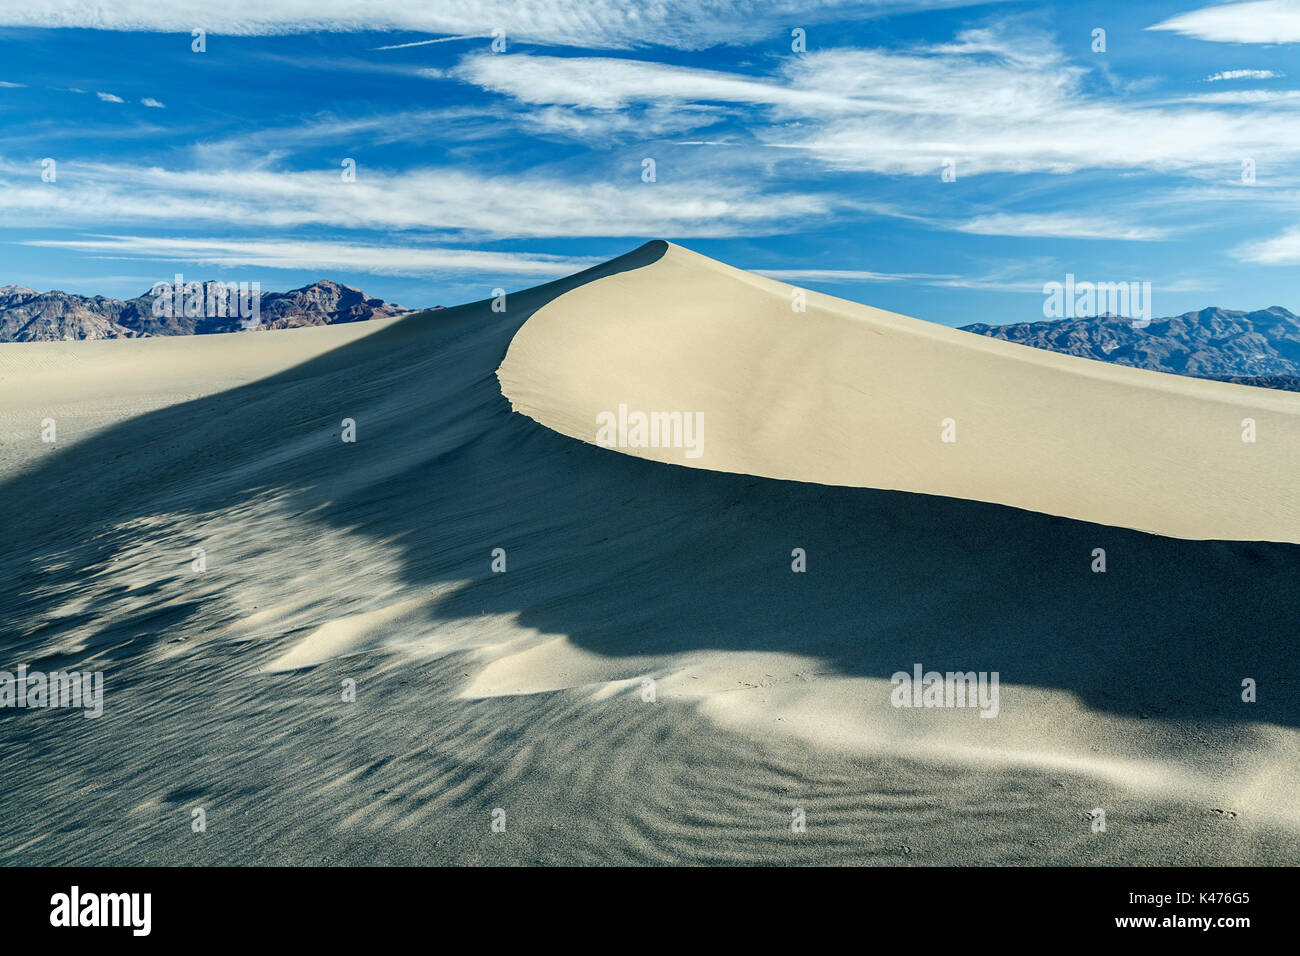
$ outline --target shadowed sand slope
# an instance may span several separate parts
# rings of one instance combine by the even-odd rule
[[[91,721],[72,711],[0,709],[0,860],[7,863],[844,862],[973,863],[1300,862],[1295,608],[1300,597],[1300,549],[1295,544],[1180,540],[952,497],[761,478],[650,461],[576,441],[512,412],[495,375],[517,333],[592,288],[630,288],[680,254],[656,242],[592,271],[508,296],[504,313],[484,302],[377,324],[181,340],[3,346],[0,382],[0,666],[103,671],[104,716]],[[995,720],[970,709],[894,709],[889,676],[920,663],[928,670],[999,671],[1002,695]],[[706,456],[727,449],[723,427],[705,433]],[[672,302],[672,281],[637,300]],[[1258,702],[1241,701],[1242,679],[1258,681]],[[1108,814],[1103,834],[1084,817],[1098,807]],[[57,421],[57,442],[41,442],[43,419]],[[807,572],[792,573],[792,549],[805,549]],[[664,396],[668,408],[692,408],[688,394]],[[1107,551],[1107,572],[1092,572],[1094,549]],[[506,832],[492,832],[492,810],[506,811]],[[194,809],[206,810],[206,833],[191,830]],[[806,812],[807,832],[791,831],[793,810]],[[356,442],[341,441],[343,419],[355,422]],[[537,392],[529,373],[510,387]]]
[[[578,287],[539,311],[517,334],[499,371],[503,391],[517,410],[568,436],[593,442],[602,411],[700,413],[704,439],[695,458],[679,447],[623,447],[631,455],[714,470],[829,484],[901,490],[1005,504],[1054,515],[1196,539],[1300,541],[1300,395],[1209,382],[1099,363],[992,340],[784,285],[670,245],[656,264]]]

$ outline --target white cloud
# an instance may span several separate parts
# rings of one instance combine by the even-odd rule
[[[361,166],[354,182],[343,182],[339,171],[281,172],[261,168],[182,171],[69,160],[60,164],[57,186],[34,181],[26,164],[0,164],[0,223],[25,226],[36,217],[46,225],[137,221],[229,224],[238,227],[285,228],[322,225],[351,230],[443,231],[501,237],[565,236],[700,237],[784,233],[803,217],[829,216],[838,208],[833,197],[815,194],[763,192],[760,183],[724,183],[711,180],[643,183],[639,163],[627,169],[620,179],[599,181],[531,175],[493,177],[458,169],[432,168],[404,170],[398,175]]]
[[[1198,94],[1180,98],[1177,102],[1192,103],[1225,104],[1238,104],[1283,103],[1300,99],[1300,91],[1294,90],[1233,90]]]
[[[1073,65],[1043,36],[1005,36],[1002,53],[954,54],[839,51],[803,58],[787,67],[792,86],[863,98],[868,108],[857,113],[803,116],[803,127],[790,132],[775,127],[762,136],[768,144],[806,151],[832,167],[932,176],[937,183],[945,160],[954,160],[958,176],[991,172],[1070,172],[1088,168],[1188,171],[1238,163],[1241,155],[1286,159],[1300,158],[1300,129],[1290,112],[1257,110],[1248,115],[1195,106],[1165,106],[1098,98],[1086,91],[1084,69]],[[984,37],[981,47],[997,48],[991,37]]]
[[[1207,77],[1204,82],[1215,82],[1239,79],[1266,79],[1282,77],[1286,75],[1270,70],[1246,69],[1240,69],[1218,72]]]
[[[991,172],[1068,172],[1090,168],[1193,172],[1236,165],[1243,155],[1278,161],[1300,160],[1300,126],[1282,102],[1273,110],[1266,99],[1253,111],[1217,110],[1207,103],[1127,102],[1118,98],[1102,99],[1087,91],[1087,68],[1073,64],[1043,33],[1007,33],[993,28],[963,32],[954,42],[902,52],[876,49],[830,49],[784,59],[774,75],[762,78],[623,58],[467,55],[451,73],[458,79],[504,95],[526,108],[562,109],[596,118],[637,107],[681,110],[708,104],[720,110],[758,109],[758,119],[745,115],[751,133],[766,147],[801,151],[831,168],[935,177],[946,160],[956,160],[958,176]]]
[[[785,105],[792,108],[821,109],[830,105],[823,91],[798,91],[778,82],[731,73],[641,60],[516,54],[505,57],[488,54],[467,55],[447,75],[530,105],[555,105],[595,110],[620,110],[637,103],[657,103],[668,105],[689,101],[708,101],[744,104]],[[839,104],[842,109],[852,107],[852,101],[843,98]]]
[[[1151,30],[1164,30],[1207,41],[1274,44],[1300,42],[1300,0],[1251,0],[1251,2],[1232,3],[1202,8],[1175,16],[1147,28]]]
[[[560,136],[584,140],[596,147],[604,143],[611,145],[614,138],[642,140],[704,128],[725,118],[710,107],[699,105],[683,105],[676,108],[652,106],[643,110],[585,111],[559,106],[550,106],[526,112],[516,118],[523,128],[535,134]]]
[[[165,108],[165,105],[156,99],[149,97],[140,99],[141,104],[147,107],[161,109]]]
[[[129,259],[154,259],[226,267],[251,266],[281,269],[349,270],[380,275],[418,276],[481,275],[551,277],[566,276],[594,264],[599,260],[562,256],[463,249],[317,241],[275,240],[185,239],[131,236],[100,236],[74,240],[29,240],[21,245],[72,250],[104,258]]]
[[[993,214],[974,218],[952,226],[956,231],[973,234],[1024,237],[1154,241],[1167,238],[1170,231],[1157,227],[1131,224],[1111,219],[1094,218],[1057,214]]]
[[[125,101],[122,98],[110,93],[102,92],[96,92],[96,95],[101,101],[115,103],[122,103]]]
[[[1242,261],[1268,265],[1300,265],[1300,227],[1295,227],[1271,239],[1246,243],[1235,248],[1232,253],[1234,257]]]
[[[18,83],[7,81],[0,81],[0,88],[24,88],[25,84]]]
[[[217,35],[280,35],[316,31],[402,31],[459,38],[505,30],[508,42],[529,42],[602,48],[630,48],[655,44],[687,49],[701,49],[720,44],[738,44],[766,37],[788,38],[791,24],[810,26],[833,18],[856,19],[884,13],[968,5],[978,0],[824,0],[813,7],[799,0],[657,0],[653,3],[630,3],[625,0],[433,0],[392,0],[364,3],[353,0],[189,0],[123,0],[95,3],[80,0],[44,0],[40,3],[0,3],[0,26],[84,28],[188,34],[197,24]]]

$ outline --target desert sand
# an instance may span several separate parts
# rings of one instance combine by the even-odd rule
[[[536,313],[514,339],[499,373],[504,391],[516,410],[568,436],[593,441],[597,412],[616,409],[692,410],[702,414],[707,432],[702,454],[692,459],[675,447],[626,448],[631,455],[722,471],[825,484],[901,490],[1010,505],[1034,511],[1187,538],[1300,541],[1300,395],[1149,372],[1052,353],[995,340],[971,341],[971,334],[810,292],[798,309],[795,288],[669,245],[657,264],[576,289]],[[1253,441],[1243,441],[1243,422],[1254,422]]]
[[[72,710],[0,710],[0,861],[7,863],[753,863],[1060,864],[1300,862],[1300,749],[1295,612],[1300,592],[1300,396],[1118,368],[1014,346],[807,292],[805,312],[792,311],[792,289],[657,242],[584,273],[493,301],[361,324],[189,338],[0,346],[0,519],[4,526],[1,668],[102,670],[105,713],[93,721]],[[914,668],[1000,673],[999,710],[892,707],[890,675]],[[688,459],[681,448],[596,447],[596,415],[619,408],[703,413],[702,454]],[[1258,701],[1241,701],[1244,678],[1258,681]],[[1242,442],[1242,418],[1256,421],[1256,442]],[[941,441],[943,418],[955,421],[956,442]],[[57,422],[57,441],[42,442],[43,420]]]

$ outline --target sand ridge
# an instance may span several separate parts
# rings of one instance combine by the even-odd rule
[[[537,311],[514,337],[497,376],[514,409],[570,437],[595,443],[599,417],[621,409],[698,414],[707,433],[698,456],[676,443],[616,449],[639,457],[719,471],[827,484],[900,490],[1004,504],[1043,513],[1187,538],[1300,542],[1300,395],[1120,367],[1002,342],[794,288],[723,264],[668,243],[664,256],[651,265],[577,287]],[[807,311],[793,308],[801,295]]]

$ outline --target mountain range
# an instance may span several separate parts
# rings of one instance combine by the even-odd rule
[[[1215,307],[1154,320],[1139,328],[1129,318],[1113,315],[995,325],[979,323],[961,327],[966,331],[1036,348],[1155,371],[1300,392],[1300,318],[1280,305],[1248,313]],[[187,309],[180,301],[173,308],[169,291],[156,287],[130,301],[13,286],[0,287],[0,342],[57,341],[219,333],[243,330],[251,325],[257,330],[364,321],[413,311],[368,296],[361,290],[328,279],[286,292],[262,292],[256,323],[240,317],[236,309]],[[208,296],[222,284],[207,282],[187,287]]]
[[[199,308],[187,309],[183,299],[177,303],[167,287],[156,287],[136,298],[125,300],[52,291],[42,293],[24,286],[0,286],[0,342],[59,341],[236,332],[251,325],[256,329],[276,329],[360,321],[403,314],[411,310],[367,296],[361,290],[326,279],[288,292],[261,292],[255,323],[250,322],[246,296],[243,317],[236,307],[238,295],[229,295],[223,308],[205,309],[206,301],[220,302],[224,284],[213,281],[187,286]]]
[[[1131,319],[1111,314],[1100,316],[1001,325],[973,324],[963,330],[1029,346],[1144,369],[1300,392],[1300,318],[1280,305],[1257,311],[1245,312],[1212,307],[1176,316],[1154,319],[1144,327],[1136,327]]]

